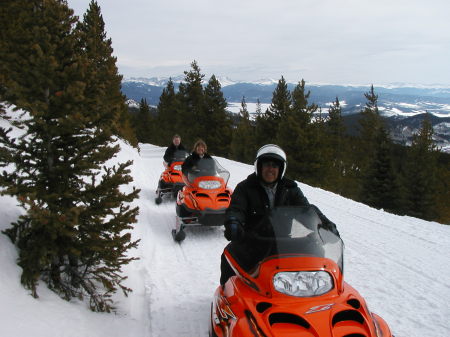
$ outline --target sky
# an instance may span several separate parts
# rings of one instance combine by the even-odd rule
[[[61,299],[41,282],[38,288],[39,299],[34,298],[20,284],[21,269],[17,265],[18,252],[6,236],[0,233],[0,337],[137,337],[196,337],[208,335],[210,305],[219,281],[220,255],[227,243],[223,235],[223,227],[190,227],[186,229],[187,237],[181,244],[175,243],[170,233],[175,224],[175,201],[167,200],[157,206],[154,201],[157,183],[163,168],[163,155],[166,148],[140,143],[140,152],[120,141],[121,151],[106,166],[133,160],[131,171],[134,181],[122,189],[130,192],[133,186],[141,189],[140,197],[132,202],[141,209],[132,233],[132,240],[141,239],[139,247],[129,252],[129,256],[141,258],[125,266],[122,272],[129,277],[123,284],[134,290],[127,298],[117,293],[114,297],[117,314],[93,313],[88,308],[88,304],[75,300],[68,302]],[[394,215],[299,182],[300,187],[310,202],[316,204],[337,226],[345,245],[344,258],[345,271],[344,280],[358,291],[365,299],[370,310],[381,316],[388,324],[395,337],[448,337],[450,333],[450,286],[450,226],[409,217]],[[232,161],[225,158],[215,157],[230,173],[228,186],[234,189],[237,183],[253,171],[253,166]],[[21,212],[15,200],[7,196],[0,196],[0,231],[8,228]],[[6,120],[0,119],[0,127],[10,126]],[[17,137],[21,131],[14,127],[11,135]]]
[[[280,79],[282,75],[287,81],[295,83],[303,79],[308,83],[379,85],[402,83],[426,85],[450,85],[450,21],[448,17],[450,2],[446,0],[378,0],[244,0],[215,1],[211,0],[127,0],[98,0],[106,26],[107,37],[111,38],[120,73],[126,77],[175,77],[190,69],[190,64],[195,60],[207,78],[214,75],[240,81],[254,81],[266,78]],[[80,18],[88,7],[90,0],[68,0],[69,5]]]

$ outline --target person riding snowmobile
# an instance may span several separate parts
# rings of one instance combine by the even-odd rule
[[[224,237],[231,242],[226,247],[234,256],[239,256],[241,261],[246,261],[245,264],[254,265],[261,255],[261,247],[254,244],[251,238],[252,233],[262,236],[270,235],[270,228],[258,226],[274,207],[283,206],[309,206],[310,204],[296,182],[284,176],[287,165],[286,154],[279,146],[272,144],[266,144],[257,151],[256,159],[254,164],[255,172],[251,174],[243,181],[237,185],[231,197],[231,203],[226,212]],[[222,253],[221,260],[221,271],[220,284],[223,286],[229,278],[235,274]],[[335,224],[324,216],[317,207],[311,205],[316,209],[323,225],[339,235]]]
[[[189,171],[193,169],[195,169],[197,162],[202,159],[209,159],[213,158],[207,153],[207,146],[205,142],[203,140],[199,139],[194,145],[194,147],[192,153],[185,160],[182,166],[182,173],[186,176],[187,176]]]
[[[184,146],[181,143],[181,137],[177,134],[176,133],[173,137],[172,142],[168,147],[165,152],[163,158],[165,165],[170,165],[171,161],[172,163],[174,153],[178,150],[186,150]]]

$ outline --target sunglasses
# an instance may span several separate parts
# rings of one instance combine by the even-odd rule
[[[280,164],[276,162],[272,161],[267,161],[262,163],[262,167],[267,168],[279,168],[280,166]]]

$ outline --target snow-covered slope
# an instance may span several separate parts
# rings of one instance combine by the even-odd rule
[[[0,235],[0,337],[78,337],[82,336],[99,337],[192,337],[207,336],[211,300],[219,279],[220,254],[227,243],[223,236],[223,228],[188,228],[186,240],[182,244],[174,243],[170,233],[175,221],[175,203],[169,201],[157,206],[154,202],[156,184],[162,169],[163,148],[141,143],[140,152],[121,142],[122,150],[114,161],[134,160],[132,171],[135,186],[142,189],[139,200],[134,201],[140,208],[139,220],[133,232],[133,239],[141,239],[139,248],[130,253],[141,258],[126,266],[124,272],[130,277],[125,284],[135,290],[128,298],[116,295],[117,314],[91,313],[85,304],[75,301],[70,303],[60,299],[43,285],[38,288],[40,299],[33,299],[20,284],[20,269],[15,263],[17,251],[5,235]],[[346,245],[345,258],[345,279],[365,297],[371,310],[379,314],[387,321],[396,337],[448,337],[450,333],[450,227],[409,217],[394,216],[381,210],[376,210],[323,190],[300,184],[310,202],[317,204],[326,215],[336,223]],[[4,196],[0,198],[0,229],[5,229],[21,213],[14,199]],[[231,172],[230,187],[234,186],[252,172],[253,167],[222,158],[217,158],[221,164]]]

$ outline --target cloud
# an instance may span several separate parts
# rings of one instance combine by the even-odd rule
[[[300,76],[302,71],[306,81],[382,83],[399,82],[432,83],[449,83],[450,79],[445,74],[449,73],[450,20],[446,18],[450,10],[450,2],[443,0],[431,0],[427,2],[416,0],[377,1],[361,0],[282,0],[277,2],[265,0],[231,0],[223,2],[207,0],[190,0],[157,1],[130,0],[125,3],[117,0],[96,0],[102,9],[108,36],[112,38],[113,45],[120,69],[126,75],[126,71],[167,71],[172,74],[181,69],[188,70],[192,61],[197,60],[200,67],[221,76],[242,76],[234,79],[256,79],[281,74],[287,78]],[[69,4],[80,16],[88,6],[90,0],[69,0]]]

